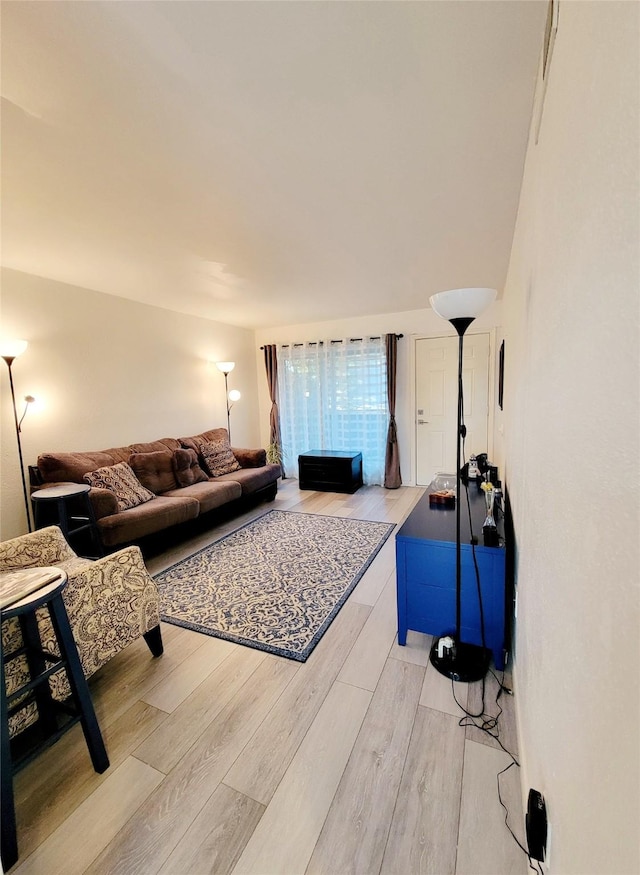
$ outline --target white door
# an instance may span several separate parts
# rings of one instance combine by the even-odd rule
[[[455,474],[456,460],[458,342],[456,337],[448,337],[417,339],[416,344],[416,411],[417,485],[428,486],[437,472]],[[463,357],[464,421],[467,428],[465,455],[467,462],[470,455],[488,452],[488,406],[490,334],[469,334],[464,337]]]

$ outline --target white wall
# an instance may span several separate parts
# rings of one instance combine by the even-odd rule
[[[415,422],[414,407],[415,377],[414,368],[415,340],[420,337],[431,337],[455,334],[451,326],[435,314],[429,307],[425,309],[378,315],[364,315],[360,317],[324,322],[290,325],[256,331],[257,347],[271,343],[278,344],[385,334],[394,332],[405,335],[398,342],[396,415],[403,485],[415,485]],[[269,412],[271,404],[265,375],[263,353],[258,354],[258,380],[260,411],[261,445],[267,445],[269,437]],[[501,303],[497,302],[474,323],[470,331],[492,331],[501,322]],[[492,349],[492,361],[496,361],[495,350]],[[494,412],[491,405],[490,423]],[[482,284],[482,278],[478,278],[478,284]]]
[[[234,360],[237,366],[229,376],[229,387],[241,390],[242,398],[231,410],[232,442],[237,446],[259,446],[254,332],[5,269],[2,273],[2,336],[28,340],[29,349],[12,364],[15,390],[21,416],[24,395],[33,394],[42,404],[29,410],[21,429],[25,466],[36,462],[38,454],[45,451],[96,450],[171,436],[179,437],[226,424],[224,377],[209,360]],[[0,538],[5,539],[27,531],[7,370],[2,362],[0,374],[2,397]]]
[[[504,303],[504,332],[506,339],[505,407],[502,421],[507,483],[512,502],[517,543],[518,618],[516,640],[516,692],[525,789],[531,785],[545,794],[551,826],[549,873],[637,873],[640,869],[638,832],[639,816],[639,556],[638,552],[639,300],[639,6],[631,2],[562,3],[538,145],[530,143]]]

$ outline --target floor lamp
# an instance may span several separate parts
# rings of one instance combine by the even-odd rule
[[[228,423],[229,441],[231,444],[230,425],[230,411],[234,403],[240,400],[241,396],[240,390],[233,389],[228,392],[227,397],[227,411]]]
[[[11,396],[18,450],[20,472],[22,481],[24,499],[28,532],[32,531],[28,494],[25,476],[20,434],[20,425],[24,417],[24,413],[19,423],[17,412],[12,372],[12,365],[14,360],[25,351],[28,345],[27,341],[21,340],[12,340],[8,341],[3,341],[0,345],[0,355],[8,365]],[[30,402],[27,401],[27,407]]]
[[[454,327],[458,335],[458,387],[456,441],[456,621],[455,636],[445,635],[435,640],[430,653],[430,661],[440,673],[456,681],[471,682],[483,678],[488,670],[491,652],[483,647],[461,641],[461,585],[462,577],[461,554],[461,450],[466,431],[464,423],[463,366],[463,337],[468,327],[496,298],[497,290],[485,288],[464,288],[437,293],[430,298],[431,307],[438,316],[449,321]]]
[[[229,444],[231,442],[230,425],[230,407],[229,402],[228,379],[228,374],[235,368],[235,362],[216,362],[217,368],[224,374],[225,382],[225,399],[227,414]]]

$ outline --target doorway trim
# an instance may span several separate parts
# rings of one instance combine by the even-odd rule
[[[407,421],[410,425],[411,471],[410,485],[417,486],[416,393],[416,345],[419,340],[426,340],[444,337],[457,337],[456,331],[445,331],[435,333],[418,333],[410,335],[409,360],[409,372],[411,376],[409,398],[410,407]],[[493,461],[494,449],[494,440],[497,368],[496,363],[496,345],[497,331],[496,327],[487,327],[468,332],[467,335],[489,334],[489,365],[488,374],[489,378],[488,397],[488,443],[487,452],[491,461]]]

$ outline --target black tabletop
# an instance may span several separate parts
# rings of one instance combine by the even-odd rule
[[[360,452],[321,450],[311,450],[300,454],[299,457],[337,458],[349,459],[353,459],[361,455]]]
[[[396,537],[402,537],[449,542],[456,542],[456,508],[446,509],[441,506],[432,507],[429,503],[429,493],[424,494],[398,532]],[[470,483],[468,491],[473,533],[477,537],[479,546],[483,546],[483,534],[482,529],[486,514],[484,494],[475,483]],[[467,493],[463,484],[461,491],[461,544],[469,544],[471,537],[468,506],[466,497]],[[498,531],[502,538],[504,534],[501,515],[494,512],[494,516],[497,520]]]

